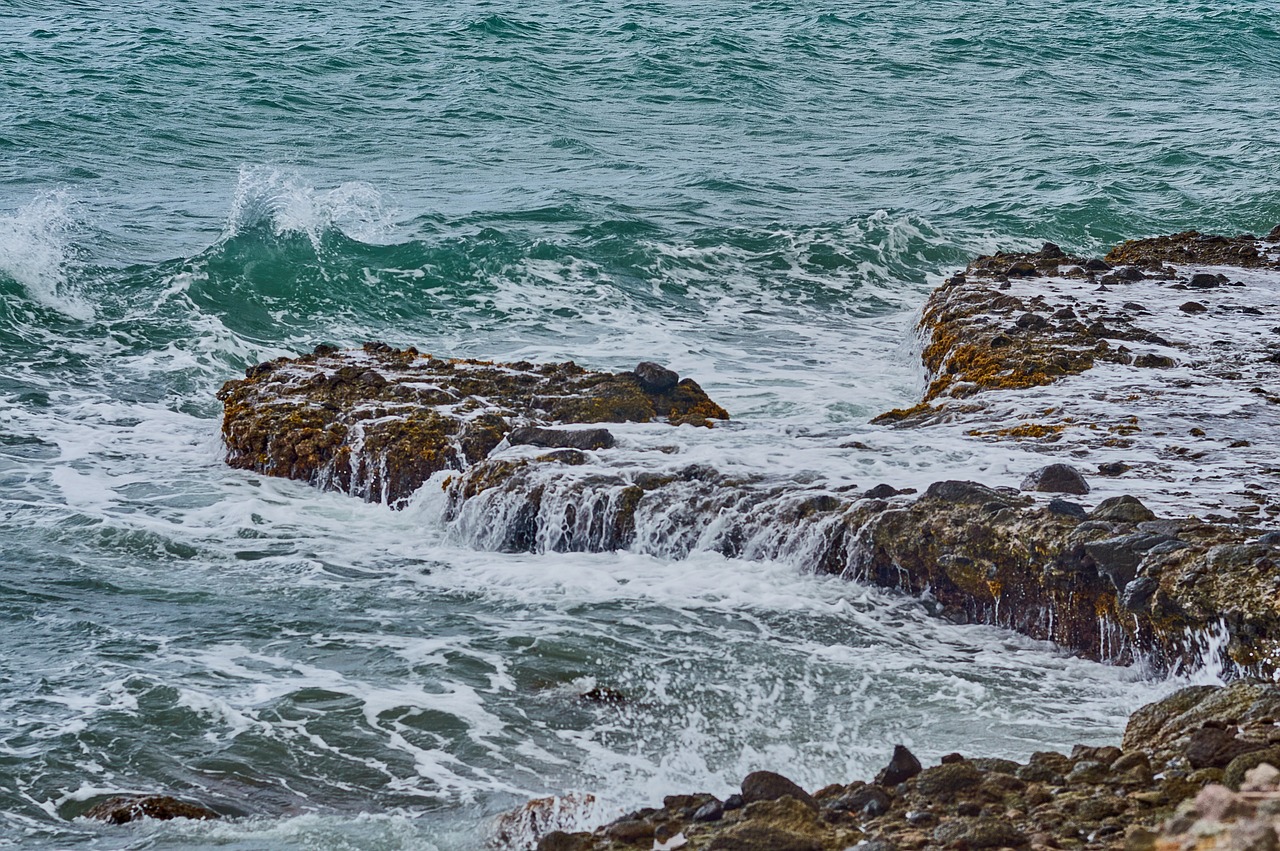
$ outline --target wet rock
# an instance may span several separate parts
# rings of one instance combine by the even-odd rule
[[[604,832],[607,837],[625,843],[632,843],[652,839],[655,833],[656,827],[654,823],[644,819],[624,819],[612,823],[605,828]]]
[[[511,445],[530,445],[544,448],[561,449],[594,450],[612,448],[616,443],[614,436],[606,429],[600,428],[578,429],[556,429],[527,426],[514,429],[506,436]]]
[[[1222,779],[1222,783],[1229,788],[1236,791],[1240,790],[1246,775],[1258,766],[1266,764],[1275,767],[1280,766],[1280,747],[1274,747],[1261,748],[1246,752],[1235,757],[1225,768]]]
[[[673,383],[647,370],[651,380],[643,387],[637,374],[589,372],[571,362],[535,366],[526,362],[499,364],[479,360],[443,359],[372,342],[359,351],[339,351],[326,345],[298,358],[280,358],[251,370],[246,379],[227,382],[217,395],[224,405],[223,434],[229,466],[302,481],[400,507],[432,475],[443,470],[464,470],[486,458],[511,430],[523,426],[541,430],[547,425],[662,420],[675,424],[703,425],[728,416],[690,378]],[[565,437],[534,431],[525,434],[537,446],[600,448],[613,442],[604,430],[583,430]]]
[[[993,502],[1007,504],[1008,500],[1000,492],[975,482],[958,480],[948,480],[933,483],[926,490],[923,497],[947,502],[987,504]]]
[[[740,809],[744,807],[746,802],[744,798],[741,794],[735,793],[728,796],[724,802],[724,809],[727,811]]]
[[[1146,553],[1157,545],[1175,540],[1166,535],[1145,533],[1132,534],[1084,544],[1085,552],[1093,559],[1099,572],[1112,580],[1117,592],[1121,592],[1136,578],[1138,567]]]
[[[1226,276],[1218,274],[1204,273],[1197,273],[1192,275],[1188,281],[1188,286],[1197,289],[1211,289],[1219,286],[1227,281]]]
[[[143,796],[119,796],[110,798],[95,805],[84,813],[84,817],[114,824],[122,824],[145,818],[157,820],[187,819],[200,820],[213,820],[221,818],[220,814],[206,807],[163,795],[147,795]]]
[[[1084,520],[1087,516],[1087,511],[1083,505],[1076,503],[1060,499],[1051,499],[1047,505],[1048,511],[1054,514]]]
[[[922,769],[921,763],[905,746],[895,745],[894,752],[888,765],[876,775],[875,783],[885,786],[895,786],[919,774]]]
[[[1138,356],[1134,361],[1134,366],[1142,368],[1170,368],[1177,365],[1176,361],[1170,357],[1148,353]]]
[[[747,822],[720,833],[706,846],[709,851],[824,851],[821,841],[814,837],[762,824]]]
[[[1114,477],[1122,475],[1133,468],[1129,465],[1122,462],[1105,462],[1098,465],[1098,473],[1103,476]]]
[[[1141,611],[1148,608],[1151,600],[1159,587],[1158,580],[1152,577],[1140,577],[1134,579],[1124,586],[1120,601],[1122,606],[1128,611]]]
[[[866,491],[861,495],[865,498],[874,499],[886,499],[890,497],[898,495],[903,492],[887,484],[881,483]]]
[[[1079,494],[1087,494],[1090,489],[1081,473],[1069,464],[1055,463],[1039,469],[1028,475],[1021,483],[1022,490],[1045,492]]]
[[[1180,311],[1190,314],[1199,314],[1207,312],[1208,308],[1204,305],[1195,301],[1189,301],[1182,304],[1179,308]]]
[[[649,393],[662,393],[675,387],[679,381],[679,377],[677,373],[654,362],[640,362],[633,371],[642,389]]]
[[[818,804],[807,792],[786,777],[771,771],[755,771],[745,777],[741,785],[743,801],[748,805],[756,802],[777,800],[786,796],[790,796],[815,811],[818,809]]]
[[[1128,495],[1106,498],[1090,514],[1090,518],[1094,520],[1111,522],[1138,523],[1155,519],[1156,515],[1135,497]]]

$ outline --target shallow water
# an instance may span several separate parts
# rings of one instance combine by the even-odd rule
[[[679,458],[786,478],[836,476],[844,484],[931,480],[936,471],[997,479],[1019,472],[1017,459],[954,443],[932,446],[883,433],[875,458],[830,453],[883,409],[914,402],[920,386],[912,314],[939,277],[976,252],[1053,242],[1088,251],[1124,237],[1185,229],[1265,232],[1280,220],[1269,112],[1280,61],[1277,11],[1262,2],[1221,9],[1150,0],[1136,4],[800,3],[450,4],[176,4],[9,3],[0,27],[0,623],[0,844],[46,847],[478,848],[492,815],[533,795],[577,791],[599,797],[587,821],[688,789],[727,793],[748,770],[772,767],[811,787],[872,774],[900,741],[925,758],[953,751],[1018,757],[1079,742],[1114,742],[1130,710],[1178,684],[1080,660],[997,630],[936,623],[918,602],[809,573],[802,557],[742,563],[697,550],[685,561],[638,553],[499,555],[442,521],[434,483],[402,512],[223,467],[215,389],[259,359],[378,338],[442,354],[575,361],[614,370],[653,358],[697,379],[736,419],[716,432],[635,427],[624,439],[679,445]],[[223,823],[112,828],[73,818],[102,794],[170,790],[247,817]],[[626,695],[623,707],[582,703],[576,696],[598,685]]]

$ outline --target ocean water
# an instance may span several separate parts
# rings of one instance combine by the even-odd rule
[[[376,339],[447,355],[565,360],[613,370],[656,359],[697,380],[735,416],[728,429],[632,427],[628,439],[671,442],[689,460],[814,481],[841,449],[840,484],[1010,475],[1018,459],[881,435],[898,450],[863,459],[849,441],[876,412],[915,401],[922,385],[912,318],[930,288],[974,253],[1055,241],[1069,250],[1094,251],[1122,238],[1188,229],[1265,232],[1280,221],[1273,105],[1280,76],[1280,14],[1270,2],[929,2],[313,3],[0,1],[0,847],[479,849],[496,814],[540,794],[595,796],[569,814],[585,825],[681,791],[730,792],[745,772],[770,767],[812,787],[871,775],[900,741],[927,759],[952,751],[1017,757],[1078,742],[1115,742],[1131,709],[1209,670],[1168,678],[1087,661],[995,629],[939,623],[919,602],[810,572],[803,556],[740,562],[715,555],[490,553],[481,536],[446,524],[432,484],[403,512],[224,467],[215,390],[260,359]],[[77,817],[106,794],[156,791],[198,799],[237,819],[109,827]],[[624,694],[622,706],[585,703],[577,696],[597,686]]]

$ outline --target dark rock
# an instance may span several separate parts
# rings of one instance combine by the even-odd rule
[[[1055,463],[1034,471],[1023,480],[1021,486],[1023,490],[1086,495],[1090,489],[1083,476],[1072,466],[1061,463]]]
[[[1144,354],[1137,357],[1134,362],[1135,366],[1143,368],[1168,368],[1176,366],[1176,361],[1172,358],[1165,356],[1154,354]]]
[[[1198,314],[1207,312],[1208,308],[1204,305],[1198,302],[1193,301],[1189,301],[1182,304],[1179,309],[1181,311],[1190,314]]]
[[[926,490],[922,498],[927,499],[935,499],[949,502],[983,504],[994,501],[1008,504],[1007,500],[997,491],[975,482],[960,480],[946,480],[931,484]]]
[[[1092,785],[1104,782],[1110,773],[1108,766],[1101,762],[1093,760],[1082,760],[1065,776],[1068,784],[1078,784]]]
[[[1098,473],[1104,476],[1113,477],[1119,476],[1133,468],[1129,465],[1122,462],[1105,462],[1098,465]]]
[[[1004,273],[1010,277],[1035,277],[1039,276],[1039,272],[1033,264],[1024,260],[1015,262],[1008,266]]]
[[[579,695],[579,699],[585,702],[603,705],[622,706],[627,702],[625,695],[616,689],[605,687],[596,687]]]
[[[1066,256],[1062,249],[1056,244],[1049,242],[1044,242],[1039,252],[1040,256],[1047,260],[1065,258]],[[1280,227],[1276,230],[1280,231]]]
[[[1188,282],[1188,286],[1199,289],[1209,289],[1218,287],[1227,280],[1224,276],[1207,273],[1196,273],[1191,276]]]
[[[654,823],[644,819],[635,819],[625,818],[607,825],[604,830],[605,835],[611,839],[621,842],[635,843],[651,839],[654,835],[656,829]]]
[[[877,774],[875,783],[886,786],[895,786],[919,774],[922,769],[921,763],[905,746],[895,745],[894,752],[888,765]]]
[[[1204,727],[1192,733],[1183,752],[1192,768],[1225,768],[1235,759],[1243,754],[1264,749],[1265,743],[1241,741],[1234,732],[1215,727]]]
[[[1140,281],[1145,278],[1144,274],[1135,266],[1127,266],[1117,269],[1114,273],[1115,277],[1120,281],[1133,282]]]
[[[1050,323],[1043,317],[1035,313],[1028,312],[1020,316],[1015,322],[1016,327],[1026,330],[1041,330],[1049,327]]]
[[[1083,263],[1083,268],[1087,271],[1107,271],[1112,268],[1109,264],[1102,260],[1097,258],[1090,258]]]
[[[1150,602],[1159,587],[1158,580],[1152,577],[1138,577],[1128,583],[1124,588],[1120,598],[1121,606],[1130,611],[1142,611],[1147,609]]]
[[[725,811],[740,809],[745,806],[745,800],[741,794],[735,793],[728,796],[723,803]]]
[[[603,428],[573,429],[555,429],[527,426],[512,430],[507,436],[509,442],[513,445],[529,445],[546,448],[559,449],[597,450],[614,447],[617,441],[608,430]]]
[[[633,371],[642,389],[649,393],[661,393],[675,387],[679,381],[679,377],[677,373],[656,363],[646,361],[638,364]]]
[[[711,800],[701,806],[693,813],[692,820],[696,822],[711,822],[718,821],[723,818],[725,810],[724,804],[717,800]]]
[[[1087,513],[1085,507],[1081,504],[1060,499],[1051,499],[1047,505],[1048,511],[1054,514],[1076,518],[1082,520],[1086,519]]]
[[[1003,819],[992,818],[957,818],[944,821],[933,831],[933,839],[940,844],[952,844],[965,848],[986,848],[1019,847],[1027,844],[1027,837]]]
[[[1134,534],[1087,543],[1084,546],[1085,551],[1096,563],[1099,573],[1110,578],[1118,592],[1122,592],[1136,577],[1138,565],[1148,551],[1159,544],[1173,540],[1165,535],[1138,532]]]
[[[1156,519],[1156,515],[1136,498],[1130,495],[1123,495],[1103,500],[1089,515],[1092,520],[1112,522],[1137,523]]]
[[[839,811],[849,812],[864,815],[869,818],[875,818],[889,811],[892,804],[892,799],[884,789],[876,785],[865,785],[833,801],[830,808]]]
[[[771,771],[756,771],[748,775],[741,783],[743,801],[748,804],[760,801],[774,801],[786,796],[793,797],[815,811],[819,808],[817,802],[804,790],[786,777]]]
[[[213,820],[221,818],[220,814],[206,807],[163,795],[119,796],[110,798],[95,805],[84,813],[84,817],[114,824],[122,824],[144,818],[159,820],[185,819],[202,820]]]
[[[975,758],[968,761],[976,768],[985,772],[991,772],[999,774],[1015,775],[1019,768],[1019,764],[1011,760],[998,758]]]
[[[864,498],[879,499],[883,499],[898,495],[903,492],[887,484],[881,483],[861,494]]]

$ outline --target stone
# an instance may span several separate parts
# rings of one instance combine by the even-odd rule
[[[539,839],[535,851],[589,851],[593,846],[592,836],[588,833],[572,833],[556,830],[546,834]]]
[[[1137,523],[1156,519],[1155,513],[1148,508],[1135,497],[1128,495],[1123,495],[1103,500],[1089,515],[1091,519],[1099,521]]]
[[[1151,600],[1159,587],[1158,580],[1152,577],[1138,577],[1125,585],[1120,597],[1120,604],[1129,611],[1142,611],[1147,609]]]
[[[691,819],[696,822],[713,822],[718,821],[723,817],[725,810],[723,803],[718,800],[712,800],[705,803],[694,812]]]
[[[964,791],[978,786],[982,780],[982,773],[967,762],[946,764],[924,769],[916,778],[916,791],[926,797],[947,800]]]
[[[1201,289],[1210,289],[1218,287],[1227,280],[1224,276],[1201,272],[1193,274],[1188,281],[1188,286],[1192,288]]]
[[[885,786],[895,786],[915,776],[921,772],[922,766],[918,759],[903,745],[895,745],[894,752],[888,765],[876,775],[875,783]]]
[[[1110,578],[1117,592],[1123,592],[1127,585],[1136,578],[1138,567],[1147,552],[1158,545],[1175,540],[1166,535],[1139,532],[1134,534],[1085,543],[1084,550],[1095,563],[1100,574]]]
[[[786,777],[771,771],[755,771],[745,777],[741,785],[743,801],[748,805],[760,801],[773,801],[789,796],[801,802],[814,811],[818,811],[818,804],[807,792]]]
[[[975,482],[959,480],[947,480],[933,483],[926,490],[922,498],[952,502],[985,504],[993,501],[1007,503],[1006,499],[998,491]]]
[[[881,483],[866,491],[861,495],[865,498],[874,499],[884,499],[898,495],[902,492],[887,484]]]
[[[933,839],[941,844],[954,844],[960,847],[971,848],[987,848],[1018,847],[1027,844],[1026,836],[1005,821],[994,818],[956,818],[944,821],[932,832]]]
[[[1028,475],[1021,483],[1022,490],[1057,493],[1067,493],[1080,495],[1087,494],[1090,489],[1082,474],[1072,466],[1061,463],[1054,463],[1039,469]]]
[[[1142,368],[1170,368],[1177,365],[1176,361],[1170,357],[1154,354],[1144,354],[1138,356],[1134,361],[1134,366]]]
[[[1087,511],[1083,505],[1065,500],[1059,499],[1051,499],[1047,505],[1047,508],[1050,513],[1082,520],[1087,519]]]
[[[655,833],[656,827],[654,823],[644,819],[623,819],[612,823],[605,827],[604,832],[607,837],[622,842],[632,843],[651,839]]]
[[[811,836],[767,825],[747,822],[718,833],[706,847],[710,851],[823,851],[823,846],[820,840]]]
[[[844,795],[832,802],[830,809],[861,814],[871,818],[877,817],[889,811],[892,804],[892,799],[884,789],[876,785],[864,785]]]
[[[677,373],[656,363],[646,361],[638,364],[633,371],[640,386],[648,393],[662,393],[675,387],[679,381],[679,377]]]
[[[201,805],[188,802],[166,795],[146,795],[142,796],[116,796],[98,803],[83,813],[84,817],[103,821],[113,824],[122,824],[145,818],[157,820],[187,819],[198,820],[214,820],[222,818],[219,813]]]
[[[1223,784],[1234,790],[1239,790],[1249,772],[1265,764],[1280,767],[1280,747],[1262,747],[1236,756],[1226,765],[1222,780]]]
[[[597,450],[615,447],[616,441],[611,432],[603,428],[573,429],[557,429],[527,426],[514,429],[506,436],[511,445],[530,445],[543,448],[558,449]]]
[[[1102,476],[1113,477],[1119,476],[1133,468],[1129,465],[1122,462],[1105,462],[1098,465],[1098,473]]]
[[[1179,308],[1180,311],[1190,314],[1201,314],[1207,312],[1208,308],[1204,305],[1195,301],[1189,301],[1182,304]]]

